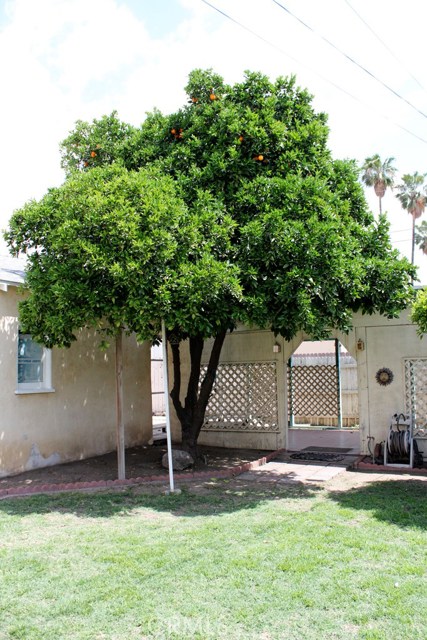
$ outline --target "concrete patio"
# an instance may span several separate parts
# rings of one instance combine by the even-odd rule
[[[293,428],[288,430],[288,450],[279,452],[274,459],[259,467],[244,473],[239,476],[243,480],[266,482],[274,482],[279,484],[304,483],[321,483],[327,481],[351,467],[358,460],[360,450],[358,430],[309,429],[301,429]],[[295,459],[291,457],[297,452],[304,457],[304,453],[328,453],[336,455],[337,460],[313,460]]]

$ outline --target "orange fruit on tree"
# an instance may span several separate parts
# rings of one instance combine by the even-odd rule
[[[211,93],[210,96],[210,100],[214,101],[215,99],[216,101],[216,95],[213,93]]]
[[[93,158],[95,158],[97,155],[95,151],[91,151],[90,156]]]
[[[174,134],[176,134],[176,130],[174,127],[172,130],[171,128],[171,133]]]

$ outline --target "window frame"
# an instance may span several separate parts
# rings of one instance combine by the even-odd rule
[[[52,350],[40,345],[42,352],[40,360],[43,366],[43,380],[39,381],[25,382],[19,382],[19,351],[20,339],[24,337],[32,340],[31,334],[19,331],[17,345],[16,368],[16,387],[15,394],[19,395],[23,394],[46,393],[51,393],[56,390],[52,387]]]

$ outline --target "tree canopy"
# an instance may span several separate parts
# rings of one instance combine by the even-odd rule
[[[148,115],[140,128],[122,124],[114,113],[90,124],[80,122],[62,145],[62,164],[70,176],[76,171],[86,172],[114,161],[131,171],[144,167],[156,167],[173,178],[179,195],[196,218],[199,193],[209,193],[213,203],[227,213],[234,228],[229,238],[234,249],[224,259],[233,261],[244,298],[231,300],[230,319],[257,323],[290,338],[301,328],[316,337],[324,336],[332,327],[348,329],[355,309],[394,315],[410,300],[410,267],[389,244],[387,221],[381,217],[377,223],[368,210],[353,161],[334,161],[327,146],[326,115],[314,113],[309,93],[296,87],[295,78],[279,78],[275,83],[259,73],[248,73],[242,82],[229,87],[215,72],[196,70],[191,74],[186,89],[189,101],[179,111],[165,116],[156,111]],[[201,332],[205,338],[210,332]]]
[[[280,78],[274,82],[259,73],[247,73],[242,82],[229,87],[214,71],[194,70],[186,87],[188,102],[178,111],[166,116],[154,110],[138,128],[122,123],[115,112],[91,123],[79,122],[61,146],[62,164],[68,177],[61,187],[49,191],[41,201],[29,203],[13,215],[6,237],[13,252],[28,251],[29,263],[27,279],[30,295],[21,305],[22,325],[45,344],[69,345],[80,326],[93,325],[114,331],[120,324],[143,339],[158,336],[160,318],[164,318],[173,343],[175,381],[174,402],[182,424],[197,440],[225,333],[239,322],[267,327],[289,339],[302,329],[314,338],[326,337],[332,329],[349,330],[354,310],[396,316],[412,298],[413,267],[391,247],[385,217],[377,222],[367,208],[354,161],[333,159],[327,145],[328,132],[326,115],[314,111],[309,93],[297,87],[294,78]],[[185,406],[180,404],[179,342],[189,337],[192,368]],[[205,338],[215,338],[215,354],[199,392],[201,352]]]
[[[200,193],[196,203],[198,216],[191,215],[182,200],[177,196],[173,180],[153,168],[130,172],[115,164],[81,174],[73,174],[61,187],[52,189],[38,202],[31,202],[13,215],[7,236],[15,248],[28,253],[27,286],[29,294],[20,305],[21,324],[39,341],[48,346],[70,346],[78,329],[85,326],[95,326],[102,332],[113,333],[122,327],[137,334],[140,339],[155,339],[160,330],[160,319],[164,317],[185,336],[195,331],[207,336],[214,334],[217,324],[230,325],[229,310],[231,298],[236,304],[241,296],[237,267],[226,258],[230,251],[230,238],[233,228],[232,221],[209,195]]]

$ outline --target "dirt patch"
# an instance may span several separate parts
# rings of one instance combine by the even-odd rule
[[[245,479],[245,474],[239,476],[240,466],[246,463],[258,461],[272,452],[263,450],[230,449],[200,446],[200,452],[204,458],[196,467],[179,473],[180,477],[177,486],[184,486],[192,493],[204,494],[218,487],[251,492],[261,490],[269,493],[274,492],[274,484],[281,480],[273,473],[269,479],[261,468],[251,481]],[[49,486],[112,481],[117,479],[117,454],[113,452],[108,454],[87,459],[43,468],[0,479],[0,492],[17,489],[20,493],[27,487],[31,493],[39,489],[46,492]],[[143,446],[127,449],[126,454],[126,477],[139,480],[131,491],[143,493],[159,493],[168,486],[169,479],[168,472],[161,466],[161,459],[167,450],[165,446]],[[320,482],[319,486],[332,491],[345,491],[375,482],[399,479],[405,481],[417,479],[427,481],[427,476],[412,475],[408,473],[398,473],[346,471],[344,467],[341,472],[334,477]],[[82,486],[73,490],[99,490],[125,491],[129,488],[119,486],[87,487]],[[218,472],[231,470],[236,469],[236,477],[225,479],[216,478]],[[281,450],[273,460],[287,462],[287,455]],[[297,477],[295,485],[302,487],[306,484],[303,477]],[[152,481],[157,479],[162,482],[143,482],[144,478]],[[311,480],[310,485],[314,487],[316,483]],[[309,464],[299,461],[299,465]],[[343,461],[339,466],[346,467]],[[258,479],[263,476],[263,483]]]
[[[117,455],[115,451],[111,453],[78,461],[37,469],[0,479],[0,490],[18,487],[78,483],[113,480],[117,479]],[[214,472],[237,467],[247,462],[255,461],[271,452],[260,450],[230,449],[200,446],[199,450],[203,460],[193,469],[189,469],[179,474],[186,474],[190,480],[196,472]],[[168,481],[168,472],[161,466],[161,459],[167,451],[166,446],[143,446],[126,449],[126,478],[136,478],[157,477]]]

